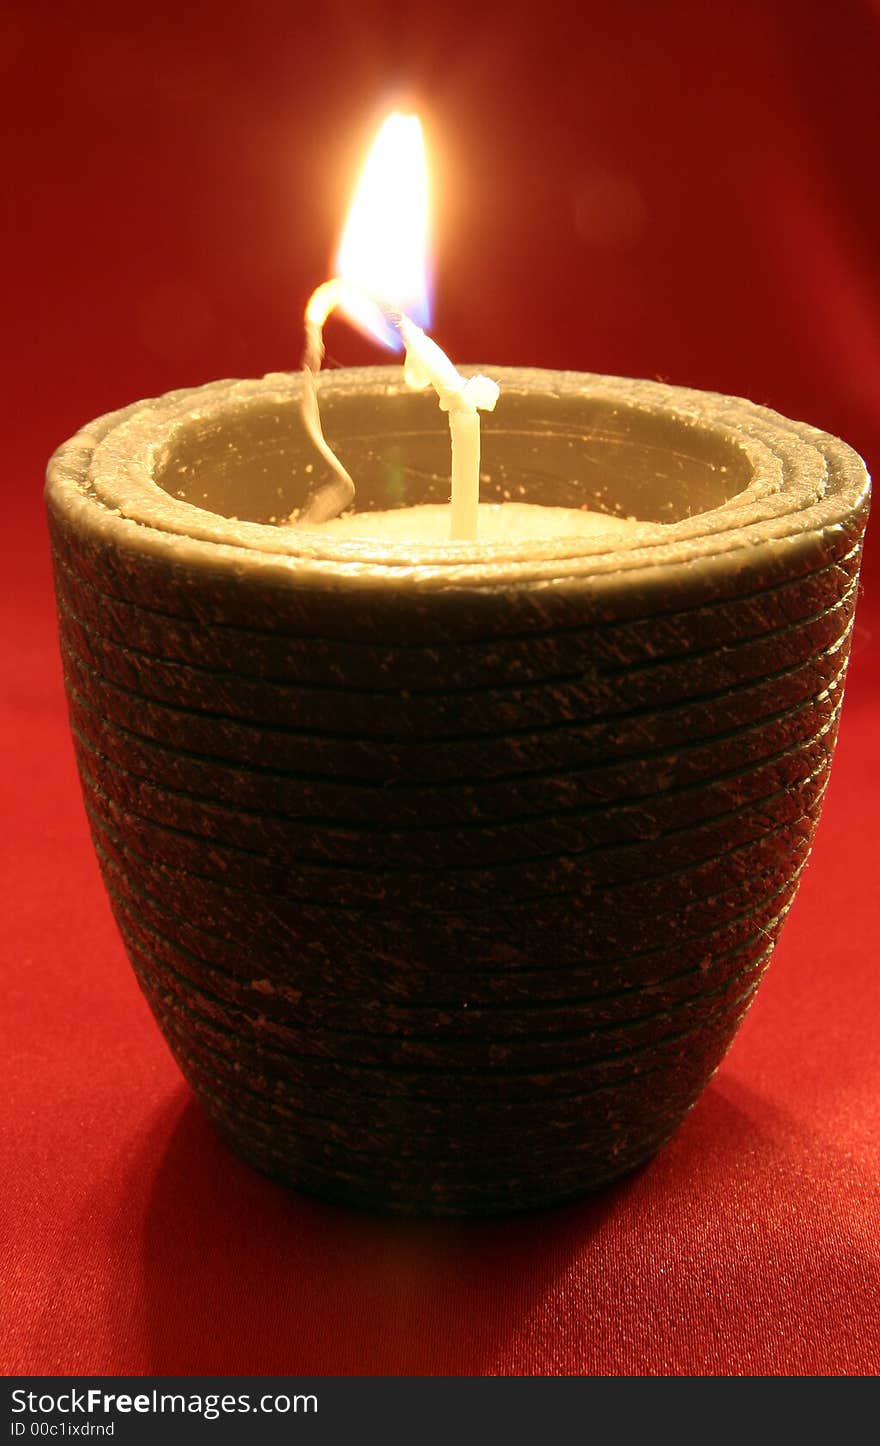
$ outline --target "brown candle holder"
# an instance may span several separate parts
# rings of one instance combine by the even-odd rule
[[[54,456],[47,488],[64,670],[83,791],[104,880],[138,980],[181,1069],[232,1149],[263,1171],[326,1198],[387,1210],[450,1214],[501,1212],[560,1201],[604,1184],[650,1156],[673,1132],[721,1061],[767,965],[811,846],[834,749],[869,495],[865,466],[843,442],[739,399],[591,375],[491,369],[503,388],[497,412],[484,418],[484,500],[521,500],[633,514],[643,523],[625,540],[415,548],[276,527],[325,478],[299,423],[299,376],[221,383],[140,403],[90,424]],[[321,377],[324,428],[357,482],[359,509],[447,500],[449,460],[445,419],[432,399],[408,392],[397,368],[368,368]]]

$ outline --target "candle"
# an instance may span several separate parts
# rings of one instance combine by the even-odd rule
[[[305,372],[209,385],[138,403],[88,424],[51,459],[47,495],[64,675],[82,789],[102,874],[134,971],[180,1067],[225,1140],[257,1169],[328,1199],[385,1210],[458,1215],[501,1212],[568,1200],[635,1168],[670,1137],[718,1066],[759,984],[807,861],[829,773],[846,670],[868,498],[865,465],[842,441],[736,398],[587,374],[498,369],[502,405],[486,414],[482,501],[473,477],[480,388],[433,348],[416,295],[389,312],[344,267],[309,303]],[[339,305],[405,345],[407,365],[318,373],[326,308]],[[447,402],[465,490],[470,538],[451,538],[449,450],[432,399],[410,385],[427,379]]]
[[[373,535],[344,534],[359,516],[307,528],[276,526],[271,516],[303,505],[315,448],[294,426],[305,385],[300,375],[218,384],[141,404],[87,426],[52,462],[48,493],[65,676],[82,785],[102,872],[135,972],[182,1069],[224,1137],[252,1165],[322,1196],[381,1209],[458,1214],[509,1210],[567,1199],[631,1169],[666,1140],[717,1066],[763,973],[807,858],[828,776],[847,658],[867,497],[864,467],[843,443],[741,401],[619,379],[499,370],[506,412],[493,421],[491,495],[514,494],[490,515],[506,518],[534,466],[546,502],[591,499],[654,519],[615,536],[434,544],[413,540],[412,518],[449,510],[430,495],[448,481],[432,403],[404,385],[397,367],[327,373],[320,390],[327,427],[357,475],[363,522],[386,513]],[[410,485],[403,537],[393,536],[388,494],[397,481]]]

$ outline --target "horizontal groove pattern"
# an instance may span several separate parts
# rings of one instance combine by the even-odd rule
[[[539,1060],[553,1052],[560,1062],[583,1051],[585,1058],[599,1041],[602,1048],[620,1047],[643,1038],[654,1038],[662,1022],[688,1018],[695,1011],[703,1012],[706,1001],[724,998],[765,961],[776,940],[771,928],[749,942],[721,981],[706,981],[700,993],[658,1007],[654,999],[641,1004],[633,1000],[628,1015],[611,1019],[596,1018],[592,1011],[569,1000],[562,1028],[550,1029],[545,1015],[537,1032],[490,1033],[485,1029],[462,1031],[463,1020],[446,1020],[443,1028],[421,1033],[397,1029],[389,1033],[348,1026],[342,1028],[265,1011],[239,1000],[221,977],[195,977],[185,958],[169,959],[169,951],[113,887],[108,885],[117,920],[126,940],[156,980],[161,980],[173,996],[200,1002],[211,1018],[235,1034],[270,1041],[282,1048],[293,1045],[331,1059],[343,1051],[351,1061],[366,1063],[435,1061],[450,1056],[458,1063],[503,1070],[503,1065],[527,1053]]]
[[[131,892],[142,910],[156,909],[194,953],[210,963],[225,951],[268,1001],[275,987],[294,1006],[313,993],[325,1009],[337,1001],[337,982],[345,985],[341,1003],[349,996],[362,1009],[362,997],[402,999],[418,1004],[439,980],[457,1001],[478,998],[484,989],[503,999],[534,998],[564,984],[567,994],[590,985],[593,993],[614,995],[656,985],[678,961],[707,972],[722,953],[725,938],[746,938],[753,919],[763,928],[763,910],[796,883],[808,859],[808,838],[800,838],[783,854],[779,835],[740,853],[746,860],[738,880],[711,894],[698,887],[690,908],[667,896],[664,909],[652,910],[648,946],[637,949],[633,931],[616,940],[624,952],[611,953],[607,930],[599,937],[600,951],[578,930],[574,950],[556,954],[552,962],[537,964],[546,954],[544,939],[547,921],[535,905],[519,906],[517,915],[466,916],[464,923],[471,952],[467,959],[448,958],[446,947],[436,948],[430,914],[415,926],[411,914],[378,916],[359,913],[351,923],[344,919],[338,936],[339,960],[318,947],[332,932],[334,911],[308,911],[298,902],[245,913],[236,902],[224,910],[222,892],[198,890],[199,881],[150,868],[148,861],[124,844],[112,826],[92,814],[99,860],[119,887]],[[352,928],[363,945],[362,960],[341,948]],[[175,911],[167,907],[168,897],[179,902]],[[514,937],[522,943],[522,950],[513,949]],[[615,912],[630,919],[631,910]],[[755,894],[758,883],[767,893]]]
[[[490,906],[500,889],[517,897],[521,891],[537,898],[546,893],[569,890],[595,909],[604,891],[619,887],[624,895],[639,888],[641,903],[662,894],[666,877],[698,867],[708,869],[726,849],[759,839],[774,822],[790,821],[796,829],[825,791],[830,764],[830,752],[820,748],[819,760],[803,779],[779,787],[753,801],[710,814],[704,822],[644,839],[595,841],[564,853],[536,854],[484,866],[416,868],[366,871],[291,857],[279,863],[170,825],[160,825],[111,798],[97,785],[91,764],[79,749],[80,771],[87,803],[96,811],[108,813],[148,855],[159,856],[186,875],[249,888],[255,896],[298,896],[302,901],[347,907],[449,909]]]
[[[75,677],[108,715],[124,721],[137,718],[150,739],[179,747],[185,738],[188,750],[210,758],[223,758],[231,748],[235,761],[258,763],[260,759],[276,759],[281,768],[320,768],[323,760],[335,774],[341,753],[359,766],[355,777],[367,782],[386,778],[393,767],[427,784],[471,775],[474,761],[483,759],[487,740],[500,759],[521,761],[521,752],[556,755],[579,740],[582,716],[603,715],[609,722],[636,713],[663,711],[687,703],[711,703],[724,696],[731,711],[736,707],[736,690],[760,680],[773,680],[777,697],[798,700],[797,683],[804,653],[826,684],[840,671],[840,657],[849,640],[852,608],[842,610],[842,627],[833,629],[830,643],[818,650],[801,638],[800,656],[773,669],[766,651],[755,649],[732,665],[729,657],[721,665],[716,653],[714,674],[687,668],[687,681],[678,677],[679,688],[671,692],[664,677],[655,691],[642,690],[642,696],[585,697],[576,703],[548,688],[557,703],[555,722],[539,726],[527,723],[517,728],[485,734],[431,736],[418,731],[361,737],[350,733],[312,732],[291,725],[285,708],[273,724],[251,723],[203,709],[196,713],[157,702],[98,673],[77,652],[67,635],[63,638],[65,655]],[[498,709],[489,697],[485,710],[498,721]],[[440,744],[444,768],[439,768],[438,748]]]
[[[449,1028],[452,1018],[472,1035],[483,1035],[487,1030],[518,1033],[527,1019],[545,1031],[571,1019],[572,1011],[589,1009],[597,1019],[628,1018],[639,994],[655,1006],[708,989],[725,970],[729,959],[782,926],[803,864],[786,884],[725,925],[703,934],[617,961],[627,967],[627,986],[615,989],[599,988],[598,974],[557,966],[496,967],[495,973],[475,967],[466,974],[423,969],[427,998],[411,989],[399,1003],[397,975],[383,969],[384,958],[367,974],[347,975],[349,990],[344,1000],[326,996],[326,976],[311,978],[297,956],[288,962],[279,945],[271,977],[254,978],[248,955],[252,945],[238,943],[198,924],[182,927],[185,922],[134,880],[99,843],[97,852],[112,900],[150,932],[154,948],[194,981],[217,979],[224,996],[269,1017],[291,1018],[317,1028],[360,1029],[368,1025],[371,1032],[403,1034],[435,1027]],[[602,959],[602,978],[610,983],[612,961]],[[431,997],[446,987],[447,998]]]
[[[102,773],[108,794],[118,805],[159,826],[165,826],[244,855],[282,861],[295,857],[302,865],[348,868],[357,872],[383,871],[430,872],[435,858],[443,865],[454,854],[463,870],[496,859],[523,859],[539,838],[543,853],[578,853],[601,842],[607,845],[652,840],[715,816],[725,802],[739,807],[756,797],[767,796],[768,785],[791,787],[809,776],[832,750],[840,707],[828,712],[826,706],[818,729],[801,720],[804,737],[798,739],[794,724],[784,736],[786,744],[779,752],[765,751],[781,738],[750,740],[757,749],[751,766],[718,770],[705,782],[672,787],[612,804],[599,797],[593,802],[540,814],[510,817],[490,822],[480,817],[469,820],[469,826],[435,828],[428,819],[421,829],[354,829],[332,825],[324,830],[311,820],[288,819],[283,813],[233,810],[179,790],[169,790],[133,772],[93,741],[96,731],[87,717],[73,724],[76,743],[85,755],[85,767]],[[417,850],[421,863],[413,866],[413,851]]]
[[[413,1099],[434,1106],[447,1103],[485,1120],[517,1101],[523,1104],[527,1112],[545,1113],[549,1104],[577,1101],[606,1088],[626,1089],[644,1073],[662,1066],[668,1071],[687,1070],[702,1044],[724,1034],[731,1021],[739,1021],[761,979],[761,969],[731,999],[704,1014],[699,1023],[672,1030],[659,1038],[590,1060],[560,1061],[499,1069],[493,1065],[450,1067],[445,1064],[404,1064],[392,1062],[376,1065],[344,1057],[299,1056],[282,1051],[273,1044],[237,1034],[183,1000],[152,974],[139,952],[131,952],[132,962],[153,1010],[175,1019],[177,1027],[192,1040],[210,1043],[216,1055],[225,1057],[234,1074],[247,1065],[270,1079],[282,1094],[289,1087],[326,1098],[367,1092],[373,1098],[399,1101],[402,1108]]]
[[[661,697],[671,668],[682,659],[648,657],[633,665],[585,657],[576,672],[492,683],[485,681],[467,690],[414,691],[408,687],[350,691],[341,684],[329,688],[305,681],[267,682],[229,670],[203,669],[138,648],[101,632],[98,620],[82,618],[62,583],[58,596],[60,621],[67,637],[98,675],[137,695],[145,683],[153,690],[145,700],[203,715],[206,682],[215,700],[214,717],[277,729],[281,718],[291,718],[284,731],[304,733],[312,730],[326,736],[387,738],[372,731],[386,720],[374,707],[376,697],[387,698],[386,713],[392,718],[391,705],[396,705],[402,741],[430,742],[432,731],[439,730],[436,738],[499,737],[508,716],[514,729],[545,726],[559,728],[560,718],[578,719],[594,705],[605,680],[610,687],[616,679],[658,675]],[[751,667],[769,655],[775,672],[803,657],[805,631],[817,649],[834,643],[841,635],[841,619],[852,616],[859,582],[854,578],[834,605],[809,616],[729,642],[722,651],[716,639],[686,653],[692,677],[705,658],[716,672],[721,657],[730,676],[736,674],[739,657],[748,651]],[[548,717],[548,698],[554,703]]]

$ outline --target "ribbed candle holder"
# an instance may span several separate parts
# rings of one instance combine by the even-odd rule
[[[588,375],[495,369],[503,399],[484,425],[484,500],[523,500],[633,515],[641,522],[624,539],[442,548],[353,539],[278,525],[323,478],[299,422],[299,376],[221,383],[141,403],[90,424],[54,456],[47,488],[65,681],[86,807],[107,891],[139,982],[184,1074],[232,1149],[263,1171],[327,1198],[385,1210],[453,1214],[505,1211],[556,1202],[602,1185],[647,1158],[671,1135],[720,1062],[767,966],[811,847],[836,739],[869,491],[863,463],[842,441],[735,398]],[[324,427],[357,481],[359,509],[446,500],[449,447],[437,405],[403,387],[399,369],[367,368],[322,377]]]

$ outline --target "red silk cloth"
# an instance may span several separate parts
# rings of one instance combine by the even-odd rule
[[[218,1142],[181,1080],[137,989],[105,899],[87,832],[66,725],[39,487],[47,453],[89,416],[173,386],[297,365],[297,312],[319,280],[377,97],[404,76],[431,119],[440,166],[441,295],[435,332],[456,358],[609,370],[739,393],[838,432],[872,459],[880,442],[880,230],[872,153],[880,20],[876,3],[640,4],[562,6],[554,16],[512,3],[462,23],[461,6],[325,5],[304,25],[299,7],[273,0],[253,12],[218,2],[205,18],[161,1],[140,16],[98,2],[84,14],[20,2],[3,12],[4,96],[16,141],[5,169],[13,308],[4,339],[12,417],[4,430],[2,614],[2,1057],[0,1366],[28,1373],[874,1374],[880,1364],[880,1139],[877,839],[880,568],[870,545],[838,752],[814,854],[770,972],[727,1060],[676,1137],[651,1164],[610,1190],[558,1211],[483,1224],[404,1223],[368,1218],[301,1197],[251,1173]],[[379,360],[340,330],[332,345],[340,360]]]

